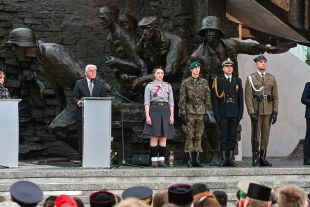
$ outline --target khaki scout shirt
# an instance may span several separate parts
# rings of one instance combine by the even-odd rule
[[[260,101],[259,108],[259,115],[269,115],[273,113],[274,112],[278,112],[278,92],[277,83],[275,77],[271,74],[266,72],[264,76],[264,80],[258,72],[255,72],[250,75],[252,79],[253,84],[258,91],[263,85],[265,87],[259,92],[257,92],[253,90],[248,78],[247,79],[245,85],[245,100],[248,112],[248,114],[251,114],[256,113],[258,103],[257,102],[256,98],[253,98],[253,95],[272,95],[273,97],[273,101],[268,101],[267,99],[263,99],[261,103]]]
[[[151,82],[146,86],[145,90],[144,101],[144,105],[150,105],[151,102],[166,102],[170,105],[168,106],[174,106],[173,90],[171,86],[168,82],[162,82],[161,86],[160,87],[156,81],[152,82]]]
[[[199,77],[196,81],[193,77],[190,77],[183,81],[183,82],[181,86],[180,93],[180,100],[178,105],[181,114],[194,114],[199,115],[206,114],[211,107],[210,92],[207,80]]]

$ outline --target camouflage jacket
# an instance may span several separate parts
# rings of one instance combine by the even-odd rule
[[[178,105],[181,114],[195,114],[199,115],[206,114],[211,107],[210,94],[210,92],[207,79],[199,78],[195,81],[194,77],[190,77],[183,81],[180,91],[180,100]]]

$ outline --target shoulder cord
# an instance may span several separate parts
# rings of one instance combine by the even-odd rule
[[[217,97],[221,99],[222,98],[225,96],[225,92],[223,91],[220,96],[218,93],[217,79],[217,77],[215,77],[214,84],[215,90]]]
[[[259,92],[263,90],[264,88],[264,87],[263,85],[260,89],[256,89],[253,83],[251,76],[249,74],[248,79],[252,88],[255,92]]]

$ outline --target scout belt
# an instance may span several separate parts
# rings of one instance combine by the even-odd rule
[[[254,96],[252,97],[257,99],[257,101],[268,100],[270,102],[274,100],[273,95],[252,95]]]
[[[154,105],[165,106],[169,104],[166,102],[151,102],[151,105]]]

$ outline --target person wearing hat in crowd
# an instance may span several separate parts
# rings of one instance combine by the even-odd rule
[[[112,207],[117,203],[117,199],[115,195],[108,191],[102,190],[100,191],[99,191],[92,193],[89,197],[90,206],[93,207]]]
[[[147,16],[139,21],[138,26],[143,30],[143,34],[137,44],[137,49],[140,56],[146,64],[148,70],[142,75],[144,76],[138,78],[134,81],[133,88],[137,87],[143,83],[152,80],[151,72],[152,68],[158,65],[163,66],[166,76],[169,81],[181,80],[183,73],[183,68],[189,63],[188,54],[185,45],[182,39],[178,36],[167,31],[163,30],[159,27],[160,21],[158,17],[154,16]]]
[[[193,198],[194,200],[192,206],[193,207],[221,207],[221,206],[217,199],[215,195],[208,191],[195,195]]]
[[[215,191],[214,190],[213,195],[214,195],[221,206],[222,207],[227,207],[228,196],[227,196],[226,192],[219,190]]]
[[[221,63],[229,58],[234,62],[234,69],[233,73],[238,76],[238,70],[237,55],[240,53],[244,54],[257,55],[266,51],[273,53],[277,51],[277,47],[269,47],[264,45],[253,43],[246,42],[242,42],[228,38],[228,39],[225,38],[225,34],[222,28],[220,19],[214,16],[207,16],[202,19],[202,24],[200,29],[198,33],[204,40],[195,51],[191,54],[190,59],[199,61],[201,65],[201,77],[207,79],[210,85],[209,84],[210,89],[212,84],[215,77],[222,74],[221,70],[218,69],[222,67]],[[206,127],[207,137],[208,141],[211,148],[212,156],[211,165],[218,164],[219,138],[218,130],[216,124],[210,124]],[[189,74],[185,74],[185,78],[191,75]]]
[[[12,200],[13,201],[17,203],[22,207],[35,207],[43,198],[43,193],[40,187],[34,183],[29,181],[19,181],[15,183],[10,187],[10,192]]]
[[[129,198],[136,198],[140,200],[144,203],[151,206],[152,202],[152,200],[153,190],[147,187],[143,186],[134,186],[136,187],[131,187],[125,190],[122,194],[122,198],[123,200]]]
[[[272,74],[266,72],[267,66],[267,60],[265,56],[261,55],[253,59],[256,64],[257,71],[249,75],[246,82],[245,87],[245,100],[247,108],[248,114],[250,115],[252,126],[252,149],[253,157],[252,166],[272,166],[272,164],[266,160],[267,146],[268,148],[270,130],[271,124],[275,124],[277,120],[278,110],[278,93],[277,82],[275,78]],[[257,134],[254,136],[253,130],[257,123]],[[260,141],[260,146],[256,143]],[[259,158],[258,155],[258,150],[259,152]],[[256,137],[256,140],[253,139]]]
[[[281,207],[305,207],[306,205],[305,193],[304,190],[299,187],[295,185],[286,185],[288,186],[284,186],[279,189],[278,198],[278,206]]]
[[[201,145],[202,136],[204,132],[204,123],[207,119],[207,114],[209,109],[211,108],[210,93],[208,82],[206,79],[200,77],[200,65],[198,61],[195,61],[190,64],[189,68],[192,74],[192,76],[184,80],[181,86],[180,93],[180,99],[178,104],[179,108],[179,115],[183,122],[183,130],[185,134],[186,138],[185,146],[184,147],[184,151],[189,154],[188,167],[203,167],[199,160],[199,153],[203,151]]]
[[[244,203],[246,198],[250,182],[251,183],[253,183],[260,184],[254,181],[246,180],[242,180],[238,182],[237,187],[239,190],[239,195],[237,195],[237,197],[239,196],[240,198],[238,203],[238,207],[244,207]]]
[[[206,191],[209,191],[209,189],[205,183],[196,183],[192,184],[192,191],[194,197],[195,195]]]
[[[169,203],[172,203],[177,205],[180,207],[189,207],[191,204],[193,200],[192,189],[191,185],[185,184],[174,184],[168,188],[168,195]]]
[[[159,65],[153,69],[153,73],[154,81],[149,83],[145,88],[144,101],[146,118],[146,122],[144,127],[143,134],[151,136],[150,141],[150,152],[152,164],[152,167],[166,167],[165,161],[166,145],[167,136],[171,136],[175,134],[174,123],[174,104],[173,91],[171,85],[167,82],[163,82],[164,75],[164,71]]]
[[[0,99],[10,99],[10,95],[8,90],[5,86],[4,88],[5,76],[5,75],[3,71],[0,70]]]
[[[233,158],[235,145],[237,136],[237,127],[243,115],[243,94],[242,83],[241,79],[233,74],[233,67],[234,63],[229,58],[222,63],[222,69],[225,75],[220,75],[216,77],[212,85],[211,96],[213,113],[220,130],[220,142],[221,160],[219,163],[219,167],[228,166],[236,166]]]
[[[78,207],[78,206],[75,200],[70,196],[63,194],[61,195],[60,195],[56,198],[55,203],[55,207]]]
[[[268,187],[260,184],[253,183],[249,183],[247,195],[245,196],[247,196],[244,202],[244,207],[268,207],[268,205],[270,201],[271,192],[271,188]]]

